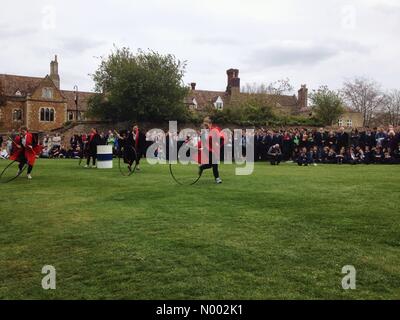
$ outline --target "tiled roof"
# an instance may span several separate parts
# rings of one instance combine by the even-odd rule
[[[95,95],[95,93],[87,92],[78,92],[78,101],[79,111],[87,111],[88,107],[88,101],[91,96]],[[62,94],[63,94],[67,101],[67,109],[70,110],[75,111],[76,109],[75,98],[76,92],[74,91],[61,90]]]
[[[218,97],[221,97],[224,103],[229,103],[232,97],[227,92],[219,91],[193,90],[189,92],[189,93],[185,100],[186,104],[192,104],[193,99],[195,99],[199,107],[202,108],[208,105],[212,105],[216,101]],[[234,98],[237,100],[243,101],[251,97],[256,97],[263,100],[274,103],[274,104],[278,104],[282,107],[298,107],[298,102],[297,97],[293,95],[277,95],[259,94],[255,94],[241,93]]]
[[[287,95],[282,95],[262,94],[256,94],[240,93],[240,99],[246,99],[252,96],[266,101],[271,103],[278,104],[283,107],[297,107],[298,105],[298,101],[296,96],[292,95],[293,96]]]
[[[36,77],[31,77],[12,75],[4,74],[0,74],[0,87],[4,95],[9,96],[14,96],[18,89],[21,93],[25,98],[28,94],[32,94],[36,87],[38,87],[44,78]]]

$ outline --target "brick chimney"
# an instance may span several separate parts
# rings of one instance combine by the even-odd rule
[[[308,106],[308,89],[306,85],[304,84],[305,85],[301,85],[301,87],[299,91],[298,92],[298,98],[299,106],[301,109],[309,107]]]
[[[194,91],[196,90],[196,83],[193,82],[189,85],[191,85],[191,90]]]
[[[55,60],[50,62],[50,77],[53,81],[55,85],[59,90],[60,88],[60,77],[58,71],[58,66],[57,55],[55,55]]]
[[[239,70],[237,69],[228,69],[227,72],[228,79],[227,80],[227,93],[231,94],[240,93],[240,85]]]

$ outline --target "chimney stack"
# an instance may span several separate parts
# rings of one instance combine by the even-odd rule
[[[299,106],[302,110],[303,109],[308,107],[308,89],[306,85],[304,84],[305,85],[301,85],[301,87],[299,91],[298,92],[298,98]]]
[[[196,83],[193,82],[189,85],[191,85],[191,90],[194,91],[196,90]]]
[[[227,91],[229,94],[236,93],[240,93],[240,85],[239,70],[237,69],[228,69],[227,72],[228,79],[227,80]]]
[[[58,62],[57,55],[55,55],[55,60],[50,62],[50,77],[53,81],[55,85],[59,90],[60,88],[60,79],[58,71]]]

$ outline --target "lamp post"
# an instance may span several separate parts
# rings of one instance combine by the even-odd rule
[[[79,114],[79,110],[78,105],[79,105],[78,96],[78,87],[76,84],[73,89],[74,89],[75,93],[75,98],[74,96],[76,108],[76,121],[80,120]]]

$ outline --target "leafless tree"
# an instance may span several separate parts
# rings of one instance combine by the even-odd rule
[[[384,110],[387,114],[390,124],[395,126],[399,126],[400,124],[400,90],[396,89],[387,93],[386,96]]]
[[[286,79],[282,79],[271,83],[269,84],[262,84],[260,85],[256,83],[251,84],[247,84],[242,88],[242,92],[246,93],[255,94],[261,94],[278,95],[289,94],[293,91],[293,87],[290,83],[290,81],[287,77]]]
[[[374,113],[383,107],[385,100],[385,94],[382,92],[380,84],[373,80],[368,79],[364,78],[355,78],[354,80],[345,82],[341,91],[343,98],[348,105],[350,107],[356,111],[362,113],[364,122],[364,126],[369,126],[374,116]]]

